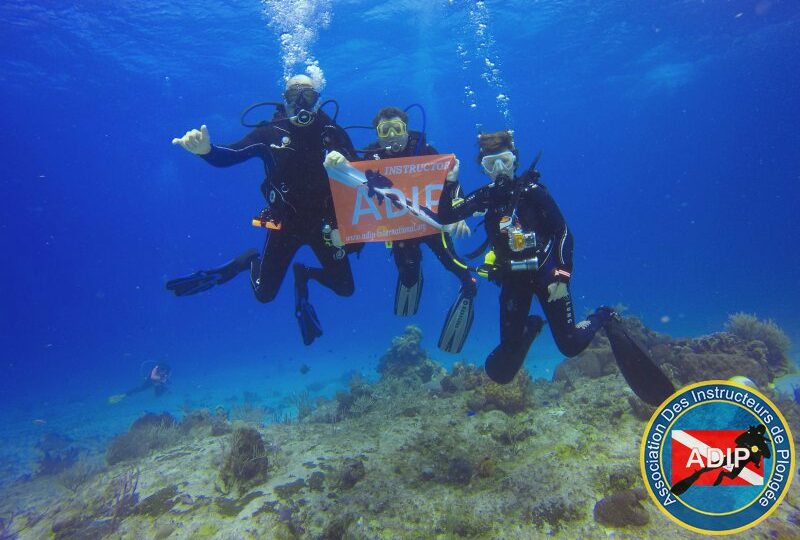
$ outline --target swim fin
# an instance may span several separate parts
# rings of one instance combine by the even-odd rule
[[[308,300],[308,280],[307,269],[302,263],[295,263],[293,266],[295,294],[295,313],[300,329],[304,345],[311,345],[316,338],[322,336],[323,332],[320,322],[313,307]]]
[[[497,346],[487,358],[485,365],[485,371],[491,380],[497,383],[504,384],[509,383],[520,369],[534,340],[539,334],[544,326],[544,322],[541,317],[533,315],[528,317],[521,339],[514,343],[502,343]]]
[[[404,283],[404,281],[402,271],[398,276],[396,290],[394,310],[394,314],[400,316],[411,316],[417,314],[423,286],[422,268],[419,264],[417,278],[410,283]]]
[[[448,312],[438,343],[438,348],[446,352],[457,353],[461,351],[470,331],[474,316],[474,309],[473,305],[475,293],[474,288],[471,290],[461,290],[456,300]]]
[[[645,402],[653,406],[658,406],[676,391],[673,384],[648,355],[628,334],[624,328],[618,316],[614,315],[608,320],[604,322],[603,327],[610,342],[611,348],[621,373],[635,394]]]
[[[304,345],[311,345],[316,338],[322,336],[323,333],[321,325],[313,307],[306,299],[301,299],[297,305],[295,315],[298,321]]]
[[[249,249],[225,264],[219,267],[207,270],[201,270],[184,277],[176,278],[171,280],[166,283],[166,289],[173,292],[177,296],[186,296],[196,294],[207,290],[216,285],[222,284],[232,279],[237,275],[245,270],[249,269],[250,261],[258,256],[258,252],[254,249]]]

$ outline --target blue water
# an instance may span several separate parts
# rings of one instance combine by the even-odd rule
[[[194,298],[174,298],[163,289],[166,279],[222,262],[249,247],[262,247],[263,231],[250,227],[249,218],[264,205],[258,189],[264,171],[258,159],[227,170],[213,169],[169,142],[205,122],[215,143],[234,141],[246,132],[238,123],[239,112],[252,102],[279,98],[284,68],[274,10],[254,0],[218,3],[80,2],[60,9],[50,2],[12,0],[0,4],[0,150],[2,154],[0,242],[0,414],[8,439],[50,428],[80,436],[92,423],[117,432],[144,409],[178,410],[183,401],[210,406],[244,390],[282,395],[307,383],[332,379],[348,368],[372,374],[378,358],[407,323],[420,324],[433,357],[446,364],[463,359],[480,364],[498,340],[497,288],[481,283],[475,327],[462,354],[449,357],[434,348],[444,315],[458,284],[425,253],[425,293],[419,316],[407,320],[392,316],[395,268],[382,244],[371,245],[353,265],[358,292],[343,300],[312,284],[311,295],[326,332],[311,348],[303,348],[293,316],[291,282],[287,279],[276,301],[266,306],[254,301],[245,276]],[[676,335],[696,335],[720,330],[729,313],[744,310],[775,321],[800,342],[800,285],[797,206],[800,191],[800,4],[790,1],[555,2],[549,1],[410,2],[313,2],[331,21],[308,46],[328,81],[324,96],[339,100],[341,124],[366,124],[381,105],[423,103],[427,111],[429,140],[439,149],[462,157],[462,183],[469,191],[486,182],[474,161],[477,125],[489,131],[512,127],[525,164],[542,148],[540,169],[577,239],[573,290],[579,315],[600,304],[622,303],[654,329]],[[159,402],[147,394],[110,409],[104,399],[137,383],[142,362],[165,359],[174,367],[174,389]],[[548,377],[561,358],[548,334],[537,341],[526,365],[536,376]],[[463,251],[479,242],[475,238],[459,245]],[[312,369],[305,377],[298,372],[304,362]],[[355,133],[356,143],[366,144],[365,133]]]

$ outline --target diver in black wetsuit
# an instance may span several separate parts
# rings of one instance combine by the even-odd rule
[[[559,350],[568,357],[575,356],[585,349],[601,326],[615,314],[611,309],[602,307],[583,321],[575,323],[574,311],[569,285],[572,269],[573,239],[561,212],[546,188],[539,181],[539,173],[531,169],[520,177],[513,176],[517,166],[517,152],[510,132],[483,133],[479,138],[480,152],[477,159],[493,182],[463,198],[458,197],[458,186],[447,181],[440,200],[438,216],[441,223],[452,223],[485,211],[485,225],[492,250],[489,255],[489,277],[501,287],[500,304],[501,342],[487,358],[485,370],[491,379],[500,383],[510,382],[519,370],[532,343],[545,324],[539,316],[529,316],[533,294],[539,299]]]
[[[439,347],[448,352],[460,352],[466,339],[473,317],[473,299],[477,292],[476,282],[465,265],[458,265],[445,245],[452,242],[451,233],[447,231],[422,237],[392,242],[392,253],[398,272],[394,309],[395,316],[411,316],[417,313],[423,285],[421,244],[425,244],[432,251],[444,268],[457,277],[461,284],[459,295],[448,313],[439,342]],[[408,114],[398,107],[384,107],[373,117],[372,124],[376,131],[378,139],[364,149],[365,160],[376,160],[438,154],[437,150],[427,143],[424,132],[408,130]],[[463,220],[449,228],[455,237],[471,234],[469,228]],[[335,153],[330,153],[325,164],[338,165],[344,161]],[[448,173],[449,181],[457,185],[458,167]]]
[[[168,389],[168,384],[171,374],[171,368],[166,362],[160,362],[154,364],[145,377],[141,384],[121,394],[117,394],[109,397],[108,402],[112,405],[118,403],[127,397],[131,395],[143,392],[152,388],[155,396],[162,396]]]
[[[294,265],[296,312],[304,342],[307,346],[323,333],[313,308],[308,301],[308,279],[314,279],[340,296],[350,296],[354,291],[353,277],[343,244],[339,240],[330,188],[323,163],[326,153],[335,150],[351,159],[356,156],[347,133],[319,108],[319,92],[310,77],[297,75],[288,79],[284,93],[285,107],[280,107],[271,121],[260,125],[238,142],[228,145],[212,145],[205,125],[173,141],[215,166],[226,167],[257,157],[264,163],[266,177],[261,187],[269,205],[261,217],[269,231],[262,256],[249,251],[217,270],[208,286],[207,270],[168,283],[166,287],[178,293],[191,294],[227,280],[245,269],[250,268],[252,286],[257,300],[266,303],[275,299],[291,260],[301,246],[309,245],[323,268],[310,268],[298,263]]]

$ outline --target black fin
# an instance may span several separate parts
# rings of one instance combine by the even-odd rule
[[[173,292],[177,296],[186,296],[196,294],[207,290],[216,285],[219,285],[229,281],[242,272],[249,269],[250,261],[258,256],[258,252],[254,249],[249,249],[230,261],[219,267],[207,270],[201,270],[184,277],[176,278],[171,280],[166,283],[166,289]]]
[[[322,336],[323,332],[320,322],[312,305],[306,299],[301,299],[298,303],[295,314],[299,324],[304,345],[311,345],[316,338]]]
[[[299,325],[304,345],[311,345],[315,339],[323,334],[321,324],[312,305],[308,302],[308,278],[307,269],[302,263],[295,263],[293,266],[294,280],[295,304],[295,315]]]
[[[209,289],[218,283],[218,277],[205,271],[201,270],[187,276],[173,279],[166,283],[166,289],[172,292],[177,296],[186,296],[199,293]]]
[[[603,324],[620,371],[634,393],[645,402],[653,406],[658,406],[676,391],[673,384],[648,355],[627,333],[619,320],[613,318]]]
[[[500,343],[487,358],[485,365],[486,373],[492,381],[502,384],[509,383],[519,371],[532,344],[543,328],[544,322],[541,317],[529,315],[523,335],[520,341],[516,343]]]

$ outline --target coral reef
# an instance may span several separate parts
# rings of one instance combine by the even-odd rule
[[[785,374],[788,370],[790,364],[788,354],[791,347],[790,339],[781,328],[771,320],[760,320],[754,315],[739,312],[729,316],[726,326],[726,331],[748,343],[759,342],[766,346],[766,359],[772,372],[775,377]]]
[[[81,449],[74,445],[74,441],[69,438],[57,433],[49,432],[44,434],[34,447],[38,453],[36,476],[58,475],[76,465],[80,459]]]
[[[484,382],[476,387],[472,396],[468,402],[469,408],[474,411],[500,410],[508,414],[514,414],[524,411],[530,403],[530,391],[531,377],[523,367],[510,383],[501,385],[491,381],[486,376],[482,375]]]
[[[136,506],[135,513],[147,515],[151,517],[156,518],[171,510],[177,503],[177,499],[179,492],[177,485],[171,485],[157,491],[144,499]]]
[[[12,540],[16,538],[16,535],[12,532],[13,526],[13,522],[14,518],[13,516],[6,518],[0,518],[0,540]]]
[[[74,464],[59,473],[57,477],[57,482],[63,487],[76,494],[101,468],[99,464],[91,460],[87,456],[82,456]]]
[[[443,392],[447,394],[452,394],[460,391],[471,390],[486,382],[487,379],[481,368],[473,364],[464,364],[460,362],[455,362],[451,371],[441,379],[440,384]]]
[[[691,339],[676,339],[648,330],[636,317],[625,317],[623,322],[629,334],[649,351],[653,359],[667,375],[680,385],[711,379],[726,379],[736,376],[747,376],[763,389],[777,377],[787,372],[789,368],[787,353],[790,341],[772,321],[760,321],[751,315],[737,314],[731,317],[727,325],[728,332],[714,334]],[[607,338],[599,334],[584,352],[574,358],[566,359],[558,366],[554,375],[554,381],[563,381],[570,385],[580,378],[596,379],[618,372]]]
[[[366,476],[366,473],[363,461],[358,459],[348,458],[343,465],[339,473],[338,485],[343,489],[349,489],[353,487]]]
[[[647,498],[646,493],[640,489],[636,489],[611,494],[597,502],[594,508],[594,519],[599,523],[611,527],[645,526],[650,522],[649,512],[638,502]]]
[[[106,461],[110,466],[121,462],[139,459],[147,455],[152,451],[166,447],[177,442],[181,435],[174,417],[166,412],[161,414],[147,413],[134,421],[128,431],[117,436],[110,443],[106,452]]]
[[[400,378],[413,377],[424,383],[429,382],[440,369],[428,356],[426,351],[421,347],[422,333],[421,328],[411,325],[406,327],[404,334],[393,339],[391,346],[380,359],[377,369],[382,378]]]
[[[81,471],[83,458],[56,476],[33,476],[5,487],[0,495],[0,530],[6,537],[71,539],[82,538],[235,538],[240,539],[355,538],[578,538],[601,540],[609,537],[676,540],[687,535],[644,500],[638,453],[644,423],[653,409],[633,396],[609,356],[606,338],[598,336],[582,362],[571,363],[556,381],[534,380],[524,371],[509,385],[492,384],[477,365],[457,362],[447,374],[421,348],[416,331],[399,337],[383,360],[381,378],[373,384],[356,375],[333,399],[311,399],[298,393],[276,407],[291,408],[292,422],[276,422],[256,428],[239,424],[225,438],[218,435],[233,428],[222,408],[186,410],[180,423],[168,415],[147,415],[133,424],[123,440],[129,442],[134,433],[160,442],[103,469],[93,466]],[[651,332],[632,318],[624,322],[675,380],[704,376],[743,357],[755,360],[754,375],[767,382],[774,373],[766,344],[726,333],[695,339],[674,339]],[[751,533],[758,538],[791,538],[799,519],[800,485],[795,482],[781,507]],[[775,398],[790,424],[800,423],[800,405],[784,394]],[[55,436],[43,442],[41,453],[75,447],[73,441]],[[255,425],[267,419],[266,407],[253,396],[246,396]],[[68,473],[76,475],[67,491],[52,486]]]
[[[73,540],[88,538],[102,538],[118,530],[123,520],[132,514],[139,497],[137,492],[140,475],[139,469],[132,469],[124,472],[111,480],[104,491],[97,497],[89,503],[88,507],[79,512],[54,521],[51,530],[53,537],[57,540]]]
[[[255,429],[248,427],[238,427],[230,437],[230,447],[220,471],[220,479],[226,491],[230,491],[235,488],[241,493],[245,492],[248,488],[266,479],[268,464],[266,448],[261,434]]]

